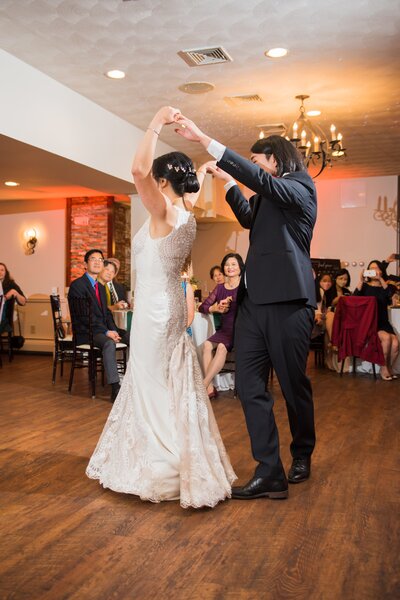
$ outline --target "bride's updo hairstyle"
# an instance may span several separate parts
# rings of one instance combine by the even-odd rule
[[[182,196],[186,193],[195,193],[199,191],[200,187],[193,164],[190,158],[181,152],[171,152],[155,159],[152,168],[152,175],[157,182],[161,179],[166,179],[171,185],[174,191],[178,196]]]

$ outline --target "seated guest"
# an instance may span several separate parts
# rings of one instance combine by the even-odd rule
[[[107,306],[105,286],[97,282],[98,275],[102,271],[104,260],[102,250],[92,249],[85,254],[84,263],[87,272],[82,276],[71,282],[67,299],[89,297],[92,302],[92,313],[93,335],[94,344],[102,350],[104,367],[108,383],[111,385],[111,401],[114,401],[118,394],[120,388],[116,354],[116,343],[121,342],[129,345],[129,334],[124,330],[120,329],[116,326],[111,313]],[[77,344],[89,343],[89,336],[79,332],[77,336]],[[88,332],[88,326],[87,322],[81,322],[82,330]]]
[[[351,281],[350,274],[347,269],[343,268],[336,272],[334,279],[334,284],[326,293],[326,304],[327,308],[326,319],[326,329],[330,341],[332,337],[332,333],[335,308],[341,296],[348,296],[352,294],[349,288]]]
[[[195,311],[195,298],[193,288],[189,281],[187,279],[183,279],[181,284],[184,291],[186,301],[187,311],[187,333],[192,337],[192,332],[191,325],[194,319]]]
[[[182,280],[181,285],[183,289],[186,301],[187,313],[187,332],[190,336],[194,335],[192,333],[191,325],[194,319],[195,311],[195,297],[193,288],[189,280],[189,276],[188,274],[191,270],[191,256],[189,255],[186,260],[182,268],[181,276]]]
[[[393,366],[399,354],[399,341],[389,320],[388,307],[391,303],[392,292],[390,287],[384,279],[380,261],[374,260],[368,264],[367,270],[375,271],[375,276],[364,278],[364,269],[360,275],[361,276],[353,295],[372,296],[377,299],[378,321],[378,335],[381,342],[383,352],[386,364],[382,367],[380,372],[382,379],[387,380],[397,379],[397,375],[393,375]]]
[[[240,281],[240,277],[244,269],[244,264],[240,255],[235,253],[229,253],[223,258],[221,266],[223,274],[226,279],[224,283],[218,284],[208,297],[200,306],[198,311],[206,314],[219,313],[221,316],[221,328],[204,343],[203,358],[204,381],[210,398],[216,397],[217,393],[212,383],[214,378],[224,366],[227,354],[233,347],[233,342],[234,322],[236,314],[237,302],[237,293]],[[213,349],[215,349],[215,353],[213,357]]]
[[[18,285],[13,279],[5,264],[0,261],[0,295],[4,295],[4,301],[1,314],[0,315],[0,333],[7,331],[12,331],[12,323],[7,322],[6,302],[12,298],[15,298],[15,301],[21,306],[26,305],[26,298],[20,287]]]
[[[225,280],[225,278],[220,266],[218,265],[214,265],[210,270],[210,278],[214,281],[215,285],[223,284]]]
[[[315,312],[314,327],[311,337],[314,338],[325,332],[325,325],[327,308],[326,299],[327,292],[333,287],[333,281],[331,275],[323,272],[315,281],[317,308]]]
[[[116,281],[113,281],[117,275],[119,270],[120,264],[119,260],[114,258],[104,259],[103,268],[97,279],[105,288],[107,303],[107,307],[111,310],[123,309],[128,307],[126,291],[124,286]]]
[[[394,280],[397,281],[400,279],[398,276],[389,274],[387,272],[387,267],[388,269],[390,263],[395,261],[397,260],[396,256],[399,256],[394,253],[390,255],[384,260],[380,262],[382,269],[382,276],[384,280],[394,277]]]

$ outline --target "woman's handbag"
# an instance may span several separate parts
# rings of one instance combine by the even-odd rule
[[[11,346],[15,349],[20,349],[24,346],[25,339],[21,334],[21,330],[20,319],[19,314],[17,309],[17,319],[18,323],[19,335],[13,335],[11,338]]]

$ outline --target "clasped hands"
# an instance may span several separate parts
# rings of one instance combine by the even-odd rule
[[[181,127],[175,129],[176,133],[189,141],[200,143],[207,149],[208,146],[212,139],[201,131],[201,129],[192,121],[181,113],[179,109],[169,106],[165,106],[159,110],[151,124],[157,128],[160,125],[169,125],[175,123]],[[199,168],[202,172],[211,174],[217,178],[227,182],[232,180],[232,177],[216,165],[216,161],[209,161]]]
[[[231,300],[232,302],[232,297],[227,297],[227,298],[220,301],[213,305],[216,308],[211,312],[217,312],[223,314],[227,313],[229,311]]]
[[[116,343],[120,342],[121,340],[121,338],[117,331],[112,330],[108,330],[110,331],[107,331],[106,336],[110,338]]]

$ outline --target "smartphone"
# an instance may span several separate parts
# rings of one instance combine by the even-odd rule
[[[376,271],[373,269],[369,270],[364,270],[363,275],[365,277],[371,278],[376,276]]]

